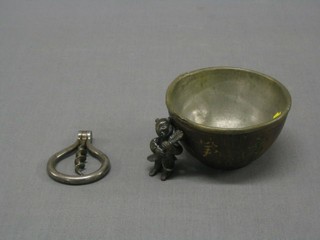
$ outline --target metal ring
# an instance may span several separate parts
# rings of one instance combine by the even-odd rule
[[[102,178],[109,172],[110,168],[110,161],[108,157],[102,152],[96,148],[91,144],[92,138],[92,133],[88,131],[79,131],[78,139],[75,143],[53,155],[48,161],[47,166],[47,170],[48,174],[52,179],[61,183],[69,184],[74,185],[86,184],[94,182]],[[59,172],[56,168],[57,164],[62,160],[67,157],[77,149],[83,141],[85,141],[86,148],[91,155],[99,160],[101,164],[100,168],[92,173],[79,176],[70,175]],[[87,134],[87,138],[83,138],[83,134]]]

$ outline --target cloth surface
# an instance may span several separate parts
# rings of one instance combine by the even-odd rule
[[[320,1],[268,1],[258,0],[236,1],[227,0],[169,1],[67,0],[63,1],[43,0],[1,0],[0,6],[0,239],[109,239],[202,239],[319,239],[320,205],[319,119],[320,91],[319,70],[320,54]],[[252,69],[275,77],[289,89],[293,100],[292,108],[283,131],[269,151],[251,165],[238,170],[226,172],[211,169],[198,162],[185,152],[179,158],[173,178],[165,182],[160,181],[159,176],[149,177],[148,172],[152,165],[146,158],[150,154],[149,141],[156,136],[153,119],[168,116],[164,100],[166,88],[172,80],[181,73],[209,66],[234,66]],[[93,184],[78,186],[61,185],[49,178],[46,172],[46,164],[49,156],[75,142],[78,130],[93,130],[93,145],[108,155],[111,161],[111,171],[105,178]],[[74,157],[59,163],[59,169],[72,172]],[[88,170],[96,168],[99,163],[89,158]]]

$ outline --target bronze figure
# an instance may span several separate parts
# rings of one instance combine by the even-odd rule
[[[183,150],[181,144],[180,146],[179,141],[183,136],[183,132],[179,130],[175,130],[171,123],[169,118],[163,118],[159,119],[156,119],[155,130],[158,136],[150,141],[150,148],[153,154],[148,157],[148,161],[154,162],[154,167],[150,170],[149,175],[152,176],[156,175],[158,172],[162,171],[161,176],[161,180],[164,181],[169,178],[172,173],[174,169],[176,159],[175,155],[181,154]]]

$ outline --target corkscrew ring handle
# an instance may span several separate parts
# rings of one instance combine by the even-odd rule
[[[99,180],[105,176],[109,172],[110,168],[110,161],[106,154],[105,154],[96,148],[92,145],[92,132],[87,130],[78,132],[78,137],[75,143],[51,156],[47,164],[47,169],[48,175],[54,180],[63,183],[73,185],[78,185],[91,183]],[[69,175],[61,172],[56,169],[57,164],[65,158],[71,154],[76,151],[75,166],[75,171],[77,175]],[[94,157],[100,161],[101,165],[99,169],[89,174],[84,174],[83,171],[85,167],[86,160],[86,156],[87,152]]]

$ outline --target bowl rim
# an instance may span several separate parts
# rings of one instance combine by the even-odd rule
[[[208,67],[195,70],[187,72],[181,74],[172,81],[168,87],[166,93],[166,105],[170,116],[174,116],[191,127],[201,131],[219,133],[232,133],[236,134],[250,132],[276,124],[285,120],[291,108],[292,103],[292,99],[290,94],[287,88],[280,82],[274,78],[268,75],[252,70],[244,68],[238,67],[220,66],[222,67]],[[246,127],[238,128],[232,128],[212,127],[203,124],[199,124],[192,121],[187,118],[183,117],[175,112],[173,108],[173,104],[170,98],[174,89],[178,82],[183,81],[185,77],[206,71],[214,71],[217,70],[233,70],[251,73],[261,76],[271,81],[280,87],[283,92],[288,104],[280,116],[272,120]]]

